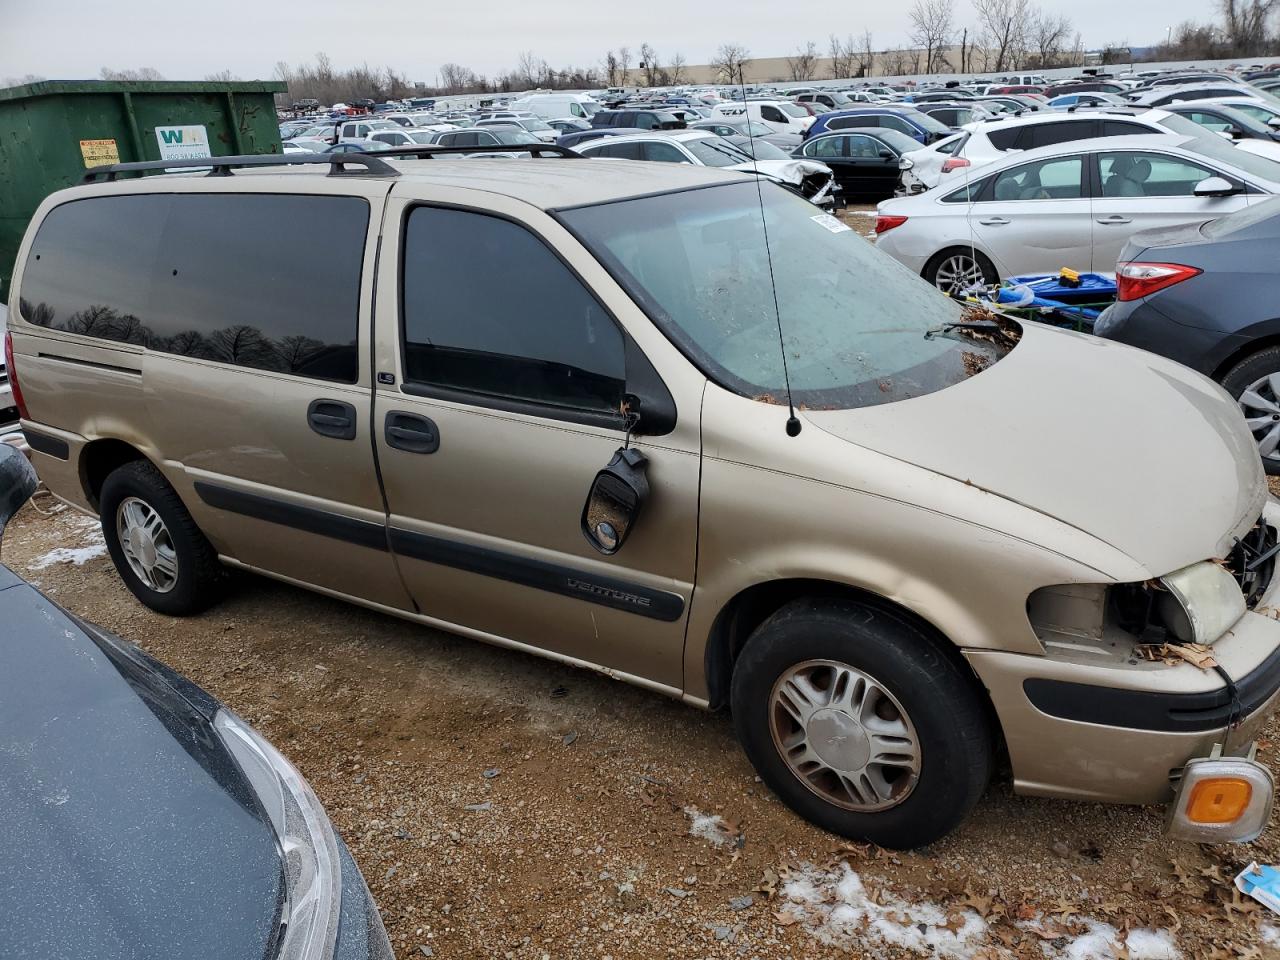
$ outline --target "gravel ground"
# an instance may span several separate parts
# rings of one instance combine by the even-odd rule
[[[126,637],[204,686],[269,736],[307,775],[365,873],[399,957],[780,958],[858,957],[1217,958],[1280,956],[1280,927],[1257,905],[1233,895],[1230,878],[1251,861],[1277,863],[1280,833],[1275,826],[1249,846],[1215,849],[1163,839],[1161,811],[1016,798],[998,778],[965,826],[929,849],[901,854],[843,843],[793,816],[762,787],[733,740],[729,722],[596,675],[439,633],[262,579],[239,577],[228,600],[200,617],[178,620],[151,613],[128,594],[105,556],[96,523],[39,498],[49,517],[25,507],[5,535],[3,560],[69,609]]]

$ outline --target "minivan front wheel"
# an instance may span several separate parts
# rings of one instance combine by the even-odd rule
[[[132,461],[113,471],[103,483],[99,503],[102,528],[108,551],[124,583],[139,600],[157,612],[178,616],[198,613],[220,597],[226,576],[214,549],[197,526],[176,493],[156,467],[145,461]]]
[[[993,762],[992,732],[975,681],[916,624],[891,610],[848,600],[800,600],[781,608],[751,635],[734,665],[730,703],[738,736],[762,780],[797,814],[834,833],[898,849],[923,846],[946,834],[963,820],[988,784]]]

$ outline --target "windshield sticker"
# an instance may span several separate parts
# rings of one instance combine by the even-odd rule
[[[832,215],[826,213],[809,217],[811,220],[823,227],[832,233],[839,233],[853,230],[852,228],[843,223]]]

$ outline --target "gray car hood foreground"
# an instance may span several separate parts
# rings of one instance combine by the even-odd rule
[[[1260,516],[1267,489],[1255,443],[1236,405],[1213,382],[1171,361],[1109,341],[1027,323],[1022,338],[1007,356],[974,377],[932,394],[867,408],[805,413],[815,425],[847,441],[983,489],[1069,524],[1120,550],[1156,576],[1229,551],[1233,539]]]
[[[0,956],[110,960],[177,956],[217,960],[258,960],[274,952],[284,887],[277,839],[253,792],[208,723],[217,702],[128,645],[80,623],[0,565],[0,634],[3,657],[0,687]]]

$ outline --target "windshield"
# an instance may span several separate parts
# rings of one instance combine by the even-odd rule
[[[709,137],[688,140],[683,144],[699,161],[708,166],[724,167],[751,162],[751,157],[729,141],[719,137]]]
[[[874,135],[880,140],[900,154],[906,152],[920,149],[921,145],[917,140],[899,131],[887,128],[877,128]]]
[[[405,133],[413,142],[423,144],[429,144],[434,142],[435,133],[428,131],[410,131]]]
[[[1280,115],[1280,111],[1257,102],[1234,101],[1227,104],[1233,109],[1251,116],[1265,124]]]
[[[795,104],[783,102],[775,104],[781,111],[792,117],[801,118],[809,117],[811,115],[805,109]]]
[[[1216,135],[1204,135],[1204,128],[1197,125],[1201,134],[1196,139],[1178,145],[1184,149],[1213,159],[1232,166],[1250,176],[1268,181],[1272,184],[1280,184],[1280,163],[1262,156],[1241,149],[1234,144]]]
[[[371,130],[394,130],[399,129],[400,125],[390,120],[373,120],[368,122],[368,125]]]
[[[578,106],[589,116],[593,116],[601,109],[600,104],[593,101],[578,101]]]
[[[962,307],[871,245],[851,229],[790,192],[767,183],[737,183],[577,208],[558,215],[652,318],[701,369],[718,382],[746,396],[774,400],[785,396],[779,323],[795,402],[816,408],[843,408],[875,405],[929,393],[958,382],[1001,355],[991,344],[954,340],[954,335],[925,338],[927,330],[962,319]],[[773,262],[766,253],[762,208]]]
[[[523,125],[526,130],[548,130],[552,129],[548,124],[540,119],[534,118],[522,118],[519,122]]]
[[[742,144],[732,144],[745,152],[754,155],[755,160],[789,160],[793,158],[770,142],[758,139],[747,139]]]
[[[523,144],[538,143],[542,142],[538,138],[524,130],[517,130],[495,129],[492,128],[487,131],[492,135],[502,144]]]
[[[908,119],[924,128],[927,132],[934,133],[951,134],[951,129],[931,116],[919,111],[911,111],[908,115]]]
[[[743,128],[747,136],[754,137],[768,136],[774,133],[773,129],[766,125],[755,121],[748,121]]]

